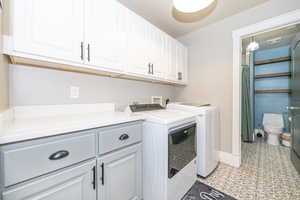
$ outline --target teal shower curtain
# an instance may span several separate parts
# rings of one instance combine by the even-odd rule
[[[242,141],[245,142],[253,142],[253,136],[252,123],[251,108],[251,104],[250,97],[251,99],[250,90],[250,67],[248,66],[243,66],[242,71],[242,135]]]

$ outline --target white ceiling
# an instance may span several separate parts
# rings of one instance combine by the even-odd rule
[[[206,25],[210,24],[248,9],[256,6],[269,0],[218,0],[208,8],[192,14],[187,14],[181,13],[174,9],[172,4],[172,0],[119,0],[122,4],[135,12],[174,37],[178,37],[191,32],[197,29]]]

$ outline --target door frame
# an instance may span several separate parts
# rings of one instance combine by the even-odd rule
[[[233,120],[232,124],[233,128],[232,143],[232,155],[236,158],[233,164],[235,167],[239,167],[241,164],[241,99],[242,79],[241,73],[242,55],[241,50],[242,52],[242,39],[263,33],[279,29],[296,24],[300,23],[300,9],[298,9],[269,19],[257,23],[252,25],[247,26],[232,32],[233,42]]]

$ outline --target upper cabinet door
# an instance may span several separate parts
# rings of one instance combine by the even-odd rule
[[[188,75],[188,69],[187,71],[188,65],[188,53],[187,48],[180,43],[178,41],[177,46],[177,62],[176,60],[177,66],[177,73],[178,71],[177,77],[179,82],[182,83],[187,83]]]
[[[127,22],[128,10],[117,2],[116,0],[87,0],[85,8],[86,20],[85,36],[86,38],[86,62],[92,65],[113,70],[122,71],[126,63],[125,57],[126,59],[127,37],[126,28]]]
[[[148,48],[149,46],[148,58],[151,64],[152,75],[156,77],[164,78],[167,67],[168,60],[167,57],[167,47],[166,38],[167,40],[166,34],[161,31],[152,25],[149,25],[149,33]]]
[[[127,72],[135,74],[144,75],[151,75],[149,56],[148,54],[150,53],[148,40],[149,42],[149,26],[148,22],[139,16],[134,13],[130,11],[129,10],[128,31],[128,38],[127,61]]]
[[[83,0],[25,0],[13,0],[13,11],[14,15],[13,20],[13,35],[14,39],[13,50],[24,53],[59,59],[66,61],[82,62],[82,51],[81,42],[83,42],[83,35],[84,31],[83,26]]]
[[[174,39],[170,37],[168,37],[166,41],[166,45],[167,59],[167,66],[166,75],[165,75],[167,80],[173,81],[177,81],[178,79],[178,75],[177,68],[178,64],[177,63],[178,59],[177,58],[177,41]]]
[[[170,37],[169,37],[167,41],[168,62],[167,67],[166,75],[166,79],[170,80],[170,81],[182,84],[186,84],[187,82],[187,66],[188,68],[187,48],[181,44],[181,43],[174,39]]]

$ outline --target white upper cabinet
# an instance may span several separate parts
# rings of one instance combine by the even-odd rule
[[[127,49],[127,37],[126,29],[128,10],[123,7],[115,0],[89,0],[86,1],[85,12],[85,46],[86,48],[85,61],[89,64],[103,68],[114,70],[123,71],[126,63],[126,55],[125,53]]]
[[[177,54],[176,58],[177,78],[180,83],[187,83],[187,70],[188,60],[187,56],[188,56],[187,48],[181,44],[182,43],[177,42]]]
[[[148,53],[149,57],[149,61],[151,66],[151,74],[156,77],[164,78],[167,67],[167,53],[166,38],[167,40],[166,34],[165,34],[158,29],[152,25],[151,26],[150,24],[148,45],[149,49]]]
[[[81,0],[36,0],[14,0],[12,4],[14,16],[12,20],[13,24],[12,26],[13,36],[13,50],[24,53],[38,55],[56,59],[77,62],[82,62],[82,49],[81,44],[84,38],[83,22],[84,17],[83,12],[83,1]]]
[[[127,70],[128,72],[134,74],[139,74],[144,75],[151,74],[149,58],[149,48],[148,44],[149,40],[149,26],[144,19],[140,17],[134,13],[130,11],[129,10],[128,27],[128,38],[127,61],[128,66]]]
[[[183,45],[121,4],[116,0],[10,0],[8,8],[10,12],[7,16],[11,17],[9,26],[11,30],[5,31],[10,34],[4,36],[4,53],[10,55],[14,63],[39,65],[46,67],[107,75],[115,75],[120,77],[171,83],[178,84],[186,84],[187,80],[187,50]]]
[[[166,79],[172,81],[176,81],[178,80],[177,63],[177,44],[176,40],[170,37],[168,37],[166,42],[167,52],[167,64],[166,75]]]
[[[180,43],[176,40],[170,37],[169,37],[167,41],[168,55],[168,61],[166,75],[166,79],[180,84],[186,84],[187,82],[187,48],[185,47]]]
[[[167,68],[167,61],[166,34],[162,32],[151,24],[145,21],[145,20],[133,13],[132,12],[129,21],[130,23],[128,35],[129,35],[128,44],[128,72],[133,74],[137,73],[146,76],[151,77],[164,78],[165,72]]]

